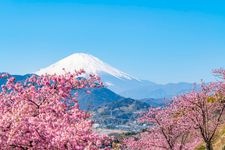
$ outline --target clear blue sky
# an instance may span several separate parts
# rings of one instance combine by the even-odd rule
[[[225,67],[225,2],[214,0],[0,0],[0,71],[6,71],[15,74],[23,74],[35,71],[39,69],[47,66],[64,57],[76,52],[86,52],[96,56],[115,67],[136,77],[149,80],[160,83],[177,82],[183,81],[192,82],[202,79],[208,80],[212,79],[211,70],[215,68]]]

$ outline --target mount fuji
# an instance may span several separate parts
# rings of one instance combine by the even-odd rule
[[[65,71],[68,72],[73,72],[76,70],[84,69],[87,74],[93,74],[97,75],[106,74],[114,77],[120,79],[122,79],[131,80],[136,79],[131,76],[105,63],[96,57],[93,56],[88,54],[82,53],[75,53],[53,64],[46,68],[40,70],[36,72],[37,75],[48,74],[57,74],[59,75],[65,73]]]
[[[49,74],[56,74],[60,75],[66,72],[73,72],[76,70],[84,69],[87,74],[94,74],[100,76],[106,87],[116,93],[120,95],[125,97],[129,97],[137,99],[152,98],[166,98],[188,91],[192,89],[193,85],[189,83],[166,84],[164,85],[158,84],[145,80],[141,80],[115,68],[106,63],[102,61],[98,58],[89,54],[81,53],[75,53],[45,68],[44,68],[34,73],[38,75]]]

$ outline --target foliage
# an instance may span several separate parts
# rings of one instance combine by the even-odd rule
[[[16,82],[14,78],[8,74],[2,74],[0,78],[4,78],[8,80],[6,85],[2,86],[0,94],[0,141],[1,149],[21,149],[25,150],[32,149],[66,149],[70,150],[74,149],[78,150],[89,149],[101,149],[106,148],[109,143],[108,137],[98,135],[92,131],[92,122],[88,113],[80,110],[76,99],[76,95],[73,91],[78,89],[101,86],[101,83],[98,77],[91,75],[86,79],[81,77],[80,76],[85,72],[81,70],[72,74],[68,73],[60,76],[55,75],[33,76],[29,78],[24,82]]]
[[[206,84],[202,83],[201,90],[197,91],[194,90],[191,92],[175,97],[171,103],[171,104],[164,108],[151,108],[148,112],[144,114],[140,121],[142,121],[153,124],[147,132],[143,132],[138,136],[126,139],[124,142],[128,149],[147,149],[151,150],[156,149],[168,149],[172,150],[193,149],[199,145],[202,141],[207,150],[213,150],[213,142],[215,138],[217,132],[219,128],[225,121],[224,115],[225,107],[225,70],[220,69],[215,71],[216,74],[221,77],[221,81],[213,82]]]

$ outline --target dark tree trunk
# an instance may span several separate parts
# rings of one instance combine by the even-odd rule
[[[209,150],[213,150],[213,148],[211,142],[207,142],[206,145],[206,149]]]

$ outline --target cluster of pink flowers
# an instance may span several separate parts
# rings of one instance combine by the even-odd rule
[[[213,150],[213,141],[215,137],[216,133],[218,129],[225,121],[225,70],[220,69],[215,71],[216,74],[221,77],[221,81],[213,82],[206,84],[202,83],[200,90],[192,90],[194,91],[173,98],[172,102],[167,106],[163,108],[152,108],[146,113],[142,117],[139,121],[145,122],[151,124],[148,130],[133,137],[124,140],[127,149],[136,150],[143,150],[141,149],[150,150],[159,150],[163,149],[170,150],[184,150],[193,149],[200,144],[204,144],[207,150]]]
[[[93,123],[90,119],[90,115],[86,112],[79,109],[78,102],[75,95],[74,90],[91,87],[97,87],[103,85],[97,76],[92,75],[87,78],[77,78],[85,72],[83,70],[73,73],[68,73],[64,75],[47,75],[39,76],[33,75],[24,82],[16,82],[14,77],[13,77],[8,74],[2,74],[0,77],[7,79],[7,83],[1,88],[0,97],[0,141],[1,149],[49,149],[88,150],[107,149],[107,147],[110,143],[110,140],[107,136],[99,135],[92,130]]]

